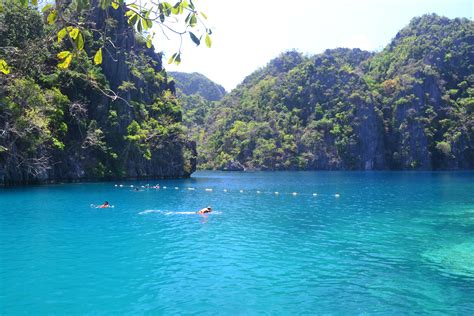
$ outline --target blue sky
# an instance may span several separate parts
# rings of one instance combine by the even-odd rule
[[[311,0],[290,1],[268,0],[194,0],[195,4],[209,16],[208,24],[214,31],[212,48],[208,49],[203,45],[196,48],[189,39],[183,47],[182,63],[178,66],[166,65],[167,70],[187,72],[199,72],[225,87],[229,92],[248,75],[284,51],[293,49],[310,55],[322,52],[326,49],[340,47],[360,48],[372,51],[380,51],[413,17],[428,13],[435,13],[452,18],[459,17],[466,17],[472,20],[474,0],[334,0],[329,1]],[[169,57],[177,48],[177,41],[157,39],[154,46],[159,50],[163,50]]]

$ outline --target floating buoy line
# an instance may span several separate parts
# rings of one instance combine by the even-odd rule
[[[130,188],[135,190],[135,191],[139,188],[143,190],[159,190],[163,189],[164,190],[171,189],[185,191],[197,191],[202,190],[211,193],[219,190],[212,188],[201,188],[203,189],[192,187],[179,188],[178,186],[174,187],[160,186],[159,184],[151,186],[152,185],[145,185],[137,186],[131,185],[115,184],[115,187],[124,188]],[[311,196],[316,197],[320,194],[315,192],[313,193],[303,193],[292,191],[294,192],[286,192],[272,191],[274,192],[257,190],[254,191],[250,190],[236,189],[232,190],[225,188],[221,192],[228,193],[236,192],[243,193],[251,193],[272,195],[279,196],[277,195],[307,196]],[[340,198],[341,194],[337,192],[330,195],[335,198]]]

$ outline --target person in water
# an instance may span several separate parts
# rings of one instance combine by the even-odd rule
[[[109,208],[110,206],[108,201],[105,201],[103,205],[102,203],[101,207],[100,205],[99,208]]]
[[[207,207],[202,209],[196,212],[198,214],[203,214],[210,213],[212,212],[212,208],[209,206]]]

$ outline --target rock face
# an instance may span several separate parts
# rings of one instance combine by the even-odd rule
[[[79,60],[66,72],[47,66],[45,59],[41,65],[42,76],[50,81],[40,80],[25,71],[23,81],[9,78],[3,79],[0,95],[0,101],[13,104],[26,113],[31,110],[22,108],[21,96],[15,98],[14,91],[22,89],[44,101],[44,106],[38,109],[47,125],[42,124],[43,139],[35,135],[26,135],[34,140],[24,144],[14,141],[12,136],[0,136],[0,184],[17,184],[43,182],[97,180],[106,179],[187,177],[196,169],[196,146],[194,142],[187,140],[182,128],[182,111],[175,94],[174,83],[168,77],[162,66],[161,55],[146,47],[127,23],[123,9],[103,11],[93,2],[95,7],[85,19],[94,23],[94,28],[101,30],[114,43],[106,42],[103,52],[103,61],[100,68]],[[85,41],[92,57],[101,44],[100,39],[89,36]],[[0,117],[10,119],[13,115],[2,107]],[[0,26],[0,35],[8,37],[8,29]],[[52,49],[44,53],[53,59],[57,52]],[[30,38],[29,45],[40,43],[41,38]],[[82,79],[83,72],[93,77],[92,82]],[[18,120],[4,123],[6,129]],[[26,90],[29,85],[38,90]],[[53,117],[50,109],[56,109]],[[57,132],[57,126],[61,126],[61,132]],[[112,91],[118,95],[111,98]],[[24,95],[25,100],[30,96]]]
[[[243,171],[245,170],[243,166],[237,161],[230,161],[221,169],[224,171]]]
[[[209,111],[201,139],[199,156],[200,168],[225,169],[230,164],[238,163],[247,169],[359,170],[400,169],[430,170],[435,169],[474,169],[474,49],[473,22],[466,19],[449,19],[435,15],[426,15],[412,20],[410,24],[399,32],[390,44],[380,53],[370,53],[355,49],[333,49],[312,57],[306,57],[296,52],[288,52],[269,62],[267,66],[248,76],[240,85]]]

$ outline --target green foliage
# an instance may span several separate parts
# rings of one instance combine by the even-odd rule
[[[0,14],[0,40],[15,48],[10,51],[0,50],[0,59],[9,62],[2,63],[3,70],[11,69],[11,75],[0,77],[0,169],[5,172],[5,183],[29,182],[55,175],[65,179],[140,176],[186,175],[193,171],[194,166],[185,157],[186,138],[182,122],[182,110],[177,98],[170,92],[173,88],[161,63],[161,55],[148,51],[145,45],[135,45],[130,48],[116,43],[107,47],[107,55],[102,56],[101,38],[94,37],[92,33],[78,27],[63,27],[51,46],[47,44],[56,27],[47,25],[47,19],[53,7],[46,7],[44,22],[35,9],[13,6],[5,9],[5,14]],[[121,55],[120,72],[113,72],[99,66],[101,59]],[[110,14],[107,24],[96,24],[97,29],[123,25],[124,20],[118,23],[117,16]],[[92,17],[87,15],[79,16],[71,11],[71,20],[86,25]],[[18,33],[16,22],[33,23],[24,34]],[[115,38],[120,29],[107,30],[108,38]],[[85,53],[87,46],[91,48],[90,52],[96,56],[95,60]],[[6,20],[5,16],[19,17],[19,22]],[[60,59],[60,70],[56,66],[56,59]],[[79,3],[71,2],[72,10]]]
[[[0,60],[0,72],[6,75],[10,73],[10,70],[8,65],[5,60],[1,59]]]
[[[447,142],[443,141],[436,143],[436,149],[438,150],[445,155],[448,156],[451,154],[451,145]]]
[[[110,12],[117,10],[125,17],[128,23],[144,41],[147,48],[152,48],[152,41],[155,33],[149,29],[155,24],[162,28],[163,33],[168,31],[172,34],[179,36],[181,41],[183,36],[189,32],[192,41],[199,46],[201,37],[205,36],[206,47],[211,47],[211,37],[212,31],[205,25],[206,15],[198,10],[191,1],[183,0],[177,1],[174,6],[167,2],[161,2],[145,5],[134,3],[127,4],[122,0],[100,0],[98,6],[102,10]],[[81,55],[87,55],[89,50],[85,49],[85,35],[92,33],[95,39],[100,38],[100,47],[90,58],[98,65],[102,63],[102,47],[106,46],[108,38],[106,33],[83,22],[88,16],[92,10],[88,1],[79,0],[71,2],[58,2],[54,4],[46,4],[42,10],[49,30],[56,33],[57,43],[61,43],[66,37],[70,39],[71,48],[68,56],[58,57],[60,61],[57,66],[61,69],[67,69],[73,59]],[[38,5],[37,0],[1,0],[0,5],[0,12],[7,11],[1,14],[6,21],[10,21],[8,32],[10,36],[0,38],[0,48],[9,46],[13,42],[21,45],[28,38],[40,37],[44,29],[35,27],[41,24],[39,14],[33,15],[30,5],[34,7]],[[181,60],[181,44],[179,51],[173,54],[171,61],[178,64]],[[108,18],[106,25],[113,28],[117,25]],[[3,74],[8,74],[8,69],[4,66],[0,69]],[[183,22],[178,17],[187,13],[187,18]],[[14,7],[19,10],[2,9],[5,7],[9,8]],[[127,36],[125,33],[118,36]],[[193,33],[188,29],[194,29]],[[45,38],[45,42],[50,39]],[[199,15],[203,16],[202,20]],[[199,38],[195,34],[199,34]]]
[[[293,51],[284,53],[250,75],[234,90],[217,103],[208,103],[196,97],[183,97],[185,108],[185,121],[193,138],[198,144],[198,168],[224,169],[230,162],[236,162],[249,169],[340,169],[391,168],[414,169],[473,167],[474,126],[473,83],[471,55],[474,48],[469,34],[473,27],[472,22],[466,19],[451,20],[435,15],[428,15],[412,20],[381,53],[374,54],[356,49],[335,49],[309,58]],[[180,90],[185,90],[190,79],[181,79],[173,73]]]
[[[218,101],[222,99],[226,93],[225,89],[221,86],[212,81],[203,75],[198,73],[191,73],[173,72],[169,72],[175,82],[176,87],[178,91],[178,97],[181,93],[187,96],[195,95],[199,95],[205,99],[209,101]]]

